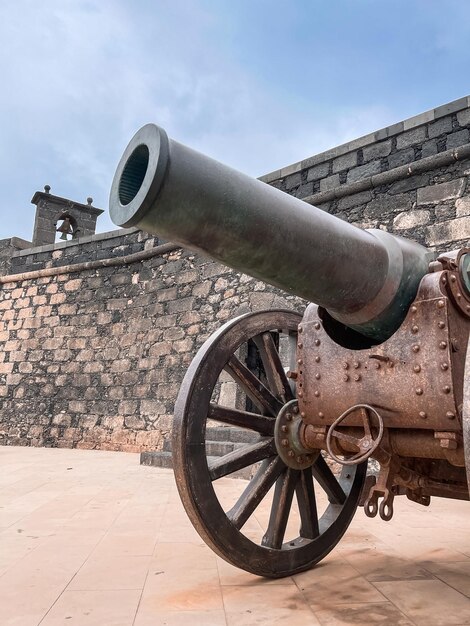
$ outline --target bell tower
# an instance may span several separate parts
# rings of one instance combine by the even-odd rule
[[[92,206],[93,199],[89,197],[86,205],[50,193],[50,186],[46,185],[43,192],[38,191],[33,195],[31,203],[36,205],[36,212],[32,243],[33,247],[55,243],[57,232],[61,232],[61,240],[74,239],[95,234],[97,217],[102,214],[103,210]]]

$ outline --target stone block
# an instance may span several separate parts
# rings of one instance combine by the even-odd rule
[[[372,191],[367,190],[356,194],[349,195],[342,198],[338,201],[338,209],[343,211],[351,208],[357,206],[368,203],[372,198]]]
[[[397,137],[397,148],[398,150],[412,146],[416,145],[423,142],[426,138],[426,130],[425,126],[420,126],[405,132]]]
[[[301,184],[301,174],[302,173],[298,172],[296,173],[286,177],[285,180],[285,190],[289,190],[293,189],[297,187]]]
[[[381,170],[381,164],[379,160],[376,160],[350,170],[347,176],[347,182],[350,183],[378,174]]]
[[[437,144],[437,140],[433,139],[423,143],[421,153],[422,158],[424,158],[437,154],[438,150]]]
[[[126,416],[124,420],[125,427],[131,429],[145,429],[146,427],[146,422],[144,418],[140,416],[134,415],[130,416]]]
[[[417,201],[418,205],[436,204],[457,198],[462,195],[466,182],[464,178],[460,178],[455,180],[418,189],[417,196]]]
[[[456,216],[459,217],[470,215],[470,196],[468,196],[461,198],[457,199],[455,204],[456,210]]]
[[[426,243],[431,246],[443,244],[470,238],[470,216],[465,216],[427,227],[425,231]]]
[[[320,180],[320,190],[321,192],[330,190],[340,186],[340,183],[339,174],[334,174],[334,175],[324,178]]]
[[[463,145],[467,144],[469,140],[469,129],[464,129],[453,133],[447,136],[446,144],[446,148],[449,149],[456,148]]]
[[[317,165],[308,169],[307,174],[307,182],[315,181],[328,176],[330,167],[330,162],[325,162]]]
[[[457,119],[460,126],[465,126],[470,125],[470,108],[468,108],[461,111],[457,112]]]
[[[334,174],[335,173],[348,169],[356,167],[357,163],[357,151],[352,151],[340,156],[333,160],[332,170]]]
[[[434,122],[428,125],[428,134],[429,138],[434,138],[444,134],[452,133],[452,119],[450,115],[446,117],[442,117],[438,119]]]
[[[387,156],[391,153],[392,144],[390,139],[369,146],[363,147],[363,159],[365,162],[373,160],[382,158]]]
[[[140,415],[152,416],[155,418],[160,414],[165,413],[165,406],[161,402],[154,400],[142,400],[140,404]]]
[[[393,223],[394,228],[401,230],[410,229],[414,228],[418,226],[422,226],[429,223],[430,217],[430,212],[426,210],[417,210],[413,211],[409,211],[403,212],[399,214],[394,218]]]
[[[368,204],[365,210],[364,215],[367,220],[372,220],[386,218],[397,212],[403,212],[412,208],[414,200],[415,194],[412,193],[404,194],[389,195],[385,194],[378,195],[375,199]]]
[[[388,159],[389,168],[393,169],[412,162],[415,160],[414,148],[406,148],[408,149],[401,150],[394,153],[389,156]]]
[[[82,283],[82,279],[72,279],[67,282],[64,286],[65,291],[76,291],[80,289]]]

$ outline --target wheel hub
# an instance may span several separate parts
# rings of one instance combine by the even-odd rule
[[[300,427],[303,423],[299,413],[298,402],[294,399],[283,406],[276,419],[274,430],[275,443],[277,451],[282,460],[288,467],[299,470],[305,469],[309,467],[314,463],[318,456],[319,452],[305,449],[300,443],[299,434]]]

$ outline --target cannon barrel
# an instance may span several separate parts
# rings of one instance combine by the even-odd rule
[[[128,145],[117,167],[110,194],[110,215],[115,224],[125,227],[134,226],[205,254],[233,268],[322,306],[333,318],[375,341],[382,341],[390,336],[401,323],[433,256],[428,250],[416,243],[380,230],[363,230],[260,181],[252,178],[168,138],[164,129],[148,123],[138,131]]]

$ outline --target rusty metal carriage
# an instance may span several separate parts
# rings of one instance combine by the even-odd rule
[[[463,249],[437,255],[416,243],[379,230],[363,231],[259,181],[250,178],[169,139],[164,130],[150,123],[135,134],[118,165],[110,196],[111,217],[119,226],[134,226],[155,233],[315,303],[308,305],[303,315],[283,310],[249,313],[227,323],[204,343],[186,373],[175,407],[173,442],[176,481],[184,505],[199,534],[218,554],[235,565],[262,576],[281,577],[307,569],[322,559],[339,542],[360,504],[367,515],[391,520],[395,496],[404,496],[426,507],[434,496],[469,500],[470,462],[470,359],[468,347],[470,324],[470,250]],[[217,459],[207,458],[206,427],[214,422],[255,432],[257,439]],[[242,472],[250,478],[233,502],[227,503],[217,486],[220,479]],[[237,389],[232,405],[225,402],[218,390],[227,377]]]

